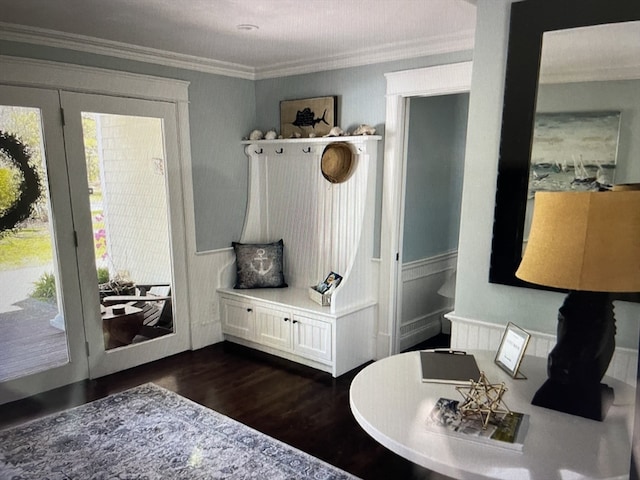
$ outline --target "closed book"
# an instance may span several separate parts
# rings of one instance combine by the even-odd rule
[[[420,356],[422,375],[422,381],[427,382],[461,384],[469,384],[473,381],[477,381],[480,376],[480,372],[474,356],[463,352],[454,352],[446,350],[437,350],[433,351],[421,351]]]
[[[525,438],[528,430],[529,422],[529,415],[517,412],[499,412],[491,415],[490,419],[485,426],[483,415],[466,415],[461,413],[459,409],[460,401],[444,398],[440,398],[432,410],[425,423],[428,430],[434,433],[451,436],[468,441],[519,452],[523,451]]]

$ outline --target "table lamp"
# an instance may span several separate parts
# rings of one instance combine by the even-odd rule
[[[516,273],[517,277],[528,282],[569,291],[558,314],[557,341],[548,358],[547,370],[548,378],[536,393],[531,402],[536,405],[596,420],[603,420],[613,399],[613,389],[600,382],[608,367],[615,348],[615,324],[612,292],[640,292],[640,189],[614,187],[614,191],[598,192],[538,192],[535,197],[535,205],[530,234],[522,261]]]

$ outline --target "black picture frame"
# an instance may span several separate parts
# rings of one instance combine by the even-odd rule
[[[537,1],[527,0],[512,4],[505,82],[505,86],[492,245],[489,276],[490,283],[532,288],[550,289],[523,282],[514,276],[521,260],[532,140],[536,105],[543,32],[593,25],[640,20],[640,2],[625,0],[543,0]],[[636,389],[635,417],[631,457],[629,467],[631,480],[640,480],[640,389]],[[639,302],[637,294],[620,296],[619,299]],[[640,358],[638,364],[638,383],[640,386]]]
[[[640,20],[640,2],[624,0],[565,0],[561,2],[528,0],[512,4],[505,81],[505,85],[492,244],[489,277],[490,283],[551,290],[519,280],[515,274],[522,257],[531,150],[533,137],[543,34],[550,31],[593,25]],[[620,295],[620,299],[638,302],[638,295]]]

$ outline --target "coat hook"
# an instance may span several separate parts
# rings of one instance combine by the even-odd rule
[[[275,153],[280,154],[284,153],[283,152],[283,148],[280,148],[278,151],[276,148]]]
[[[311,147],[307,147],[307,149],[303,149],[303,153],[310,153],[311,151]]]
[[[261,148],[258,152],[256,149],[255,153],[258,154],[258,155],[263,153],[263,149]]]

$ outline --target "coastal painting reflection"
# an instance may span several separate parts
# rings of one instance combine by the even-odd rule
[[[536,113],[531,159],[531,166],[529,182],[529,198],[533,197],[536,191],[598,190],[609,189],[614,182],[620,125],[620,112],[614,111],[590,112]]]

